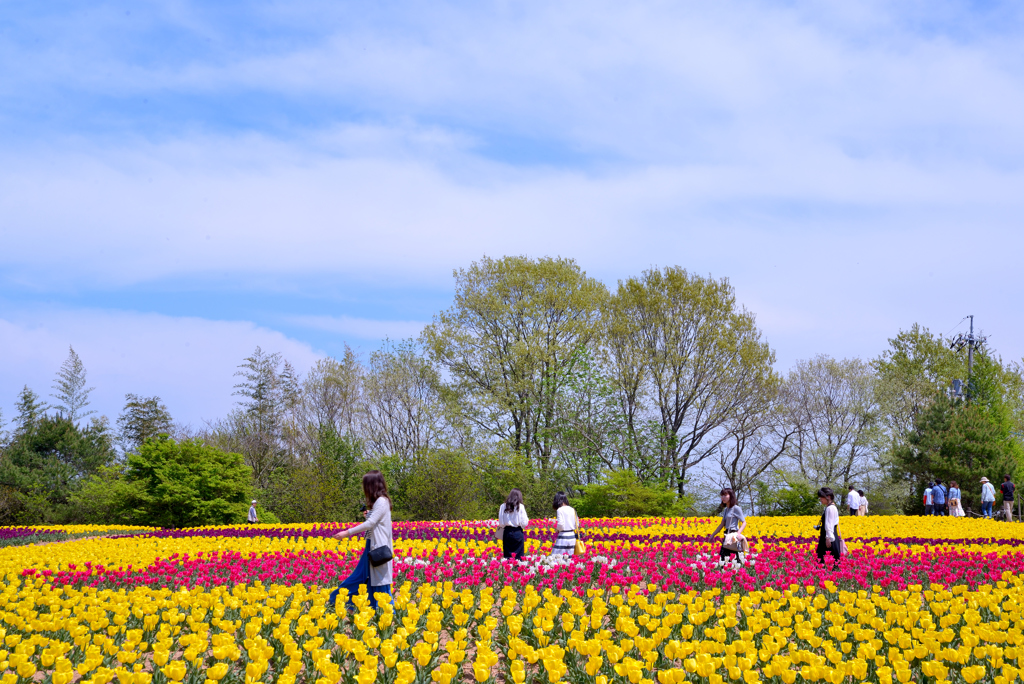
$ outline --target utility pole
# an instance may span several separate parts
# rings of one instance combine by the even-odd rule
[[[958,351],[966,346],[968,354],[968,372],[966,386],[966,393],[967,399],[970,399],[970,385],[973,366],[973,358],[975,349],[984,345],[986,341],[986,337],[981,335],[975,335],[973,322],[974,316],[969,314],[970,324],[970,332],[966,335],[961,333],[951,340],[950,344],[950,348]]]
[[[974,333],[973,328],[973,315],[970,315],[970,330],[968,338],[968,382],[970,382],[971,374],[973,366]]]

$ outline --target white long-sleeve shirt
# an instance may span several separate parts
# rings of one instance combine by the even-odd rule
[[[995,502],[995,490],[994,486],[990,483],[983,483],[982,490],[981,500],[984,502]]]
[[[860,499],[859,494],[855,491],[850,491],[847,496],[846,500],[847,504],[850,509],[858,509],[860,505]]]
[[[506,527],[527,527],[530,522],[524,505],[520,504],[517,510],[513,513],[508,513],[504,504],[502,504],[498,513],[498,520],[499,526]]]
[[[573,531],[576,529],[577,515],[575,509],[568,505],[564,505],[556,510],[556,530],[561,531]]]
[[[825,510],[825,523],[824,523],[826,539],[831,542],[835,540],[835,528],[839,521],[839,516],[837,507],[833,504],[830,504]]]

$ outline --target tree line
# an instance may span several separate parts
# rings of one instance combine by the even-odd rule
[[[5,522],[43,521],[141,522],[148,517],[172,526],[243,519],[249,496],[259,499],[263,521],[354,520],[361,502],[359,479],[369,467],[383,470],[395,495],[396,518],[435,519],[491,517],[511,487],[520,487],[534,508],[545,510],[555,490],[570,491],[581,515],[667,515],[707,513],[722,486],[732,486],[742,502],[760,515],[812,513],[817,486],[866,489],[874,512],[914,512],[927,479],[960,480],[968,507],[976,479],[1016,473],[1024,455],[1024,377],[1020,363],[1004,363],[991,349],[978,350],[965,392],[953,397],[950,383],[969,379],[965,354],[918,324],[897,332],[876,358],[865,360],[816,356],[781,374],[753,313],[738,304],[730,281],[694,274],[678,267],[650,269],[609,289],[567,258],[486,257],[455,273],[455,300],[415,340],[389,341],[363,359],[346,346],[341,358],[324,358],[303,375],[277,353],[258,348],[236,368],[235,410],[198,427],[177,425],[160,399],[129,394],[116,426],[90,412],[85,367],[73,350],[55,378],[52,407],[26,386],[20,394],[14,419],[0,441],[0,517]]]

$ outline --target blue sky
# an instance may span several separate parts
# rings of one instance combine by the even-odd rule
[[[452,271],[484,255],[568,256],[609,285],[649,267],[677,264],[698,273],[729,277],[778,354],[779,371],[815,354],[874,357],[897,331],[918,322],[945,334],[971,312],[1005,359],[1024,357],[1024,322],[1021,316],[1024,195],[1024,12],[1019,3],[916,2],[484,3],[193,2],[169,0],[144,3],[0,2],[0,406],[8,420],[22,384],[48,395],[52,376],[73,344],[89,370],[97,409],[115,418],[126,392],[161,395],[177,418],[194,424],[230,410],[233,367],[258,344],[283,354],[302,368],[349,345],[366,354],[387,337],[411,336],[452,298]]]

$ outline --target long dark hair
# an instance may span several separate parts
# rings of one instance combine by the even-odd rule
[[[818,490],[817,495],[818,498],[826,498],[831,502],[829,503],[834,503],[835,497],[834,493],[829,487],[823,487]]]
[[[720,493],[720,496],[724,495],[728,495],[728,504],[724,508],[731,508],[737,505],[737,498],[733,489],[731,488],[723,488]]]
[[[389,509],[392,503],[387,491],[387,486],[383,474],[378,470],[372,470],[365,474],[362,479],[362,487],[368,504],[371,508],[377,500],[382,497],[388,500]]]
[[[505,511],[510,514],[516,513],[523,502],[522,492],[517,488],[513,488],[510,493],[505,503]]]
[[[568,497],[565,492],[560,491],[555,494],[553,502],[553,508],[556,510],[563,506],[568,505]]]

